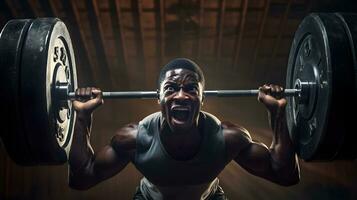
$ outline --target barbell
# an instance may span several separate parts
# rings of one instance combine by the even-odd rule
[[[56,18],[39,18],[35,19],[21,19],[11,20],[5,25],[0,34],[0,65],[2,73],[0,73],[0,87],[1,109],[7,116],[1,123],[2,130],[0,136],[10,157],[19,165],[46,165],[61,164],[67,161],[76,119],[72,104],[77,86],[76,64],[70,36],[64,23]],[[287,68],[286,84],[284,94],[288,102],[286,109],[287,122],[289,133],[299,157],[307,161],[317,160],[356,159],[357,152],[353,146],[356,138],[353,123],[355,119],[352,115],[356,113],[357,91],[357,58],[356,54],[357,42],[357,15],[353,14],[329,13],[312,13],[304,18],[296,31],[290,51]],[[157,98],[157,91],[119,91],[117,92],[103,92],[103,98]],[[260,91],[256,90],[208,90],[204,91],[205,96],[229,97],[256,96]]]
[[[117,99],[136,98],[153,99],[158,97],[157,91],[119,91],[117,92],[102,92],[103,98],[106,99]],[[203,92],[205,97],[236,97],[253,96],[257,96],[259,91],[260,90],[206,90]],[[301,92],[301,89],[285,89],[284,92],[284,96],[299,96]],[[74,92],[68,92],[67,95],[64,95],[65,98],[73,100],[77,98]],[[61,88],[57,88],[60,90],[66,90],[68,89]]]

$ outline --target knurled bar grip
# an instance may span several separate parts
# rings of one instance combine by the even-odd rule
[[[143,98],[148,99],[157,98],[157,92],[155,91],[121,91],[119,92],[103,92],[103,98],[106,99],[122,99],[139,98]],[[208,90],[204,91],[204,95],[207,97],[242,97],[257,96],[259,92],[260,91],[256,89],[254,90]],[[284,96],[288,97],[291,96],[297,96],[301,93],[301,89],[285,89],[284,92]],[[70,92],[69,94],[68,92],[68,99],[75,99],[76,97],[74,92]]]

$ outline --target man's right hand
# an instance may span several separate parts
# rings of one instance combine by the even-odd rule
[[[86,88],[78,88],[75,93],[76,97],[76,99],[73,103],[74,108],[77,112],[81,112],[85,113],[90,114],[98,107],[104,103],[102,96],[102,92],[100,89],[92,87],[88,87]]]

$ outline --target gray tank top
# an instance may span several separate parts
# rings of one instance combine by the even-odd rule
[[[225,146],[221,123],[215,116],[205,112],[200,112],[200,121],[203,122],[203,140],[199,150],[195,157],[190,160],[181,161],[173,159],[166,151],[162,144],[159,136],[160,132],[160,125],[163,119],[161,112],[157,112],[148,116],[139,122],[137,138],[136,139],[136,152],[134,164],[139,171],[151,182],[156,185],[166,186],[197,185],[213,181],[222,170],[228,162]]]

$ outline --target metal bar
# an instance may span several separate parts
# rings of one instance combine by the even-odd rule
[[[257,96],[259,92],[259,90],[258,89],[255,89],[251,90],[208,90],[204,91],[204,95],[210,97],[210,96],[219,97],[242,97]],[[284,96],[297,96],[300,94],[301,90],[299,89],[285,89],[284,92]]]
[[[158,97],[157,91],[121,91],[119,92],[103,92],[103,98],[108,99],[120,99],[135,98],[154,99]],[[204,91],[204,95],[207,97],[242,97],[257,96],[259,92],[258,88],[253,90],[208,90]],[[299,96],[301,92],[301,89],[285,89],[284,92],[284,96],[288,97],[293,96]],[[69,100],[70,99],[74,99],[75,97],[75,93],[71,91],[68,95]]]
[[[229,7],[227,6],[225,10],[226,10],[227,13],[231,12],[235,13],[237,12],[241,12],[242,10],[241,8],[233,7]],[[216,8],[212,7],[204,7],[204,12],[211,12],[216,13],[219,11],[219,7]],[[152,7],[154,8],[143,8],[143,11],[144,13],[149,12],[156,12],[156,8]],[[122,12],[125,13],[132,13],[134,10],[131,8],[122,8]],[[247,10],[253,12],[257,12],[261,11],[261,8],[257,8],[253,7],[254,8],[250,8]],[[109,9],[107,8],[101,8],[101,11],[104,12],[108,12]],[[190,11],[196,11],[196,8],[195,10],[188,8],[187,7],[186,11],[192,10]],[[198,0],[203,2],[205,0]],[[311,0],[306,0],[309,1]]]

